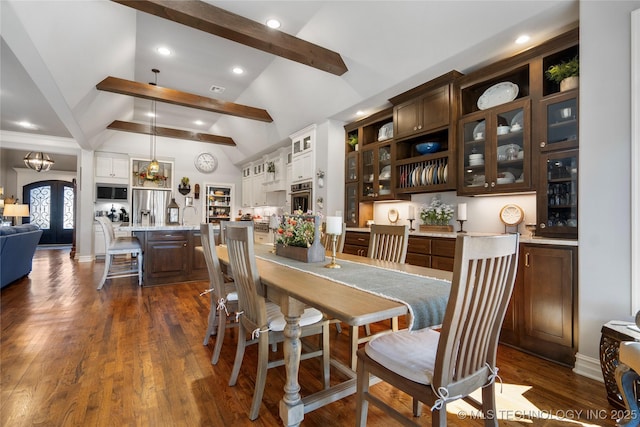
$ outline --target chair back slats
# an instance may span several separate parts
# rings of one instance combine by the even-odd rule
[[[97,219],[100,224],[103,231],[104,236],[105,240],[105,245],[106,249],[110,248],[115,240],[115,232],[111,223],[106,217],[97,217]]]
[[[368,258],[376,259],[400,263],[404,263],[406,259],[408,240],[408,226],[377,225],[373,223],[371,230],[368,251]]]
[[[346,223],[343,222],[342,227],[342,233],[338,236],[336,240],[336,253],[342,253],[344,249],[346,230]],[[328,234],[324,233],[322,241],[322,245],[324,246],[325,250],[330,251],[332,250],[332,240],[333,236]]]
[[[216,303],[222,298],[226,297],[224,281],[220,264],[215,248],[215,232],[213,224],[200,224],[201,238],[201,242],[209,275],[210,283],[210,288],[214,290],[211,293],[212,303]]]
[[[456,244],[456,254],[452,287],[441,332],[432,384],[436,387],[446,387],[450,395],[465,395],[486,384],[490,371],[494,367],[499,333],[514,285],[518,253],[518,235],[512,235],[481,237],[458,236]]]
[[[265,298],[256,265],[253,242],[253,226],[238,226],[231,223],[226,226],[226,243],[231,267],[238,294],[239,309],[244,314],[239,318],[246,326],[247,331],[266,326],[267,320]]]

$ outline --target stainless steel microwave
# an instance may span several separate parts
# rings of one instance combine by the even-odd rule
[[[128,200],[128,187],[125,185],[101,184],[96,184],[96,200]]]

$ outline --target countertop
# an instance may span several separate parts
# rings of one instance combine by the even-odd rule
[[[545,238],[536,236],[532,237],[521,235],[520,240],[521,243],[541,244],[549,245],[572,246],[578,246],[578,240],[565,239]],[[454,239],[458,236],[458,232],[422,232],[415,230],[417,231],[410,232],[410,235],[419,236],[450,238]],[[496,233],[466,232],[465,234],[472,236],[482,236],[495,235]],[[370,228],[362,227],[364,228],[347,228],[346,231],[363,232],[370,232]]]
[[[200,224],[195,225],[167,225],[153,226],[131,225],[120,225],[117,230],[134,232],[141,231],[183,231],[200,230]],[[215,228],[219,228],[219,224],[213,227]]]

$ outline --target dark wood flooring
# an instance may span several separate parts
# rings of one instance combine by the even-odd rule
[[[70,259],[68,249],[37,250],[31,275],[1,290],[1,365],[0,424],[4,426],[279,426],[278,408],[285,377],[284,368],[270,369],[259,419],[252,423],[247,417],[255,374],[255,347],[248,350],[237,386],[229,388],[227,384],[234,357],[236,335],[228,336],[218,366],[210,365],[214,340],[207,347],[202,345],[209,305],[208,297],[198,296],[207,284],[199,283],[141,288],[128,278],[107,282],[102,292],[94,289],[103,269],[103,263],[78,263]],[[499,366],[504,388],[498,398],[500,426],[614,426],[603,384],[574,374],[569,369],[506,347],[499,347]],[[355,397],[351,396],[306,415],[303,426],[354,426]],[[302,362],[300,377],[303,395],[320,389],[317,360]],[[449,426],[482,426],[463,405],[449,405]],[[387,400],[410,415],[411,403],[406,396],[383,383],[373,387]],[[332,355],[347,361],[348,335],[332,329]],[[395,423],[372,407],[369,416],[369,426],[389,426]],[[429,409],[424,409],[422,423],[430,426]],[[332,381],[340,380],[340,374],[332,369]]]

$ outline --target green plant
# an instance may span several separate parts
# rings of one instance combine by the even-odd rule
[[[190,181],[188,177],[184,176],[186,177],[182,177],[181,181],[181,185],[186,187],[187,186],[188,186]]]
[[[358,136],[356,135],[350,135],[348,139],[348,143],[353,149],[358,143]]]
[[[291,246],[307,248],[311,246],[314,240],[315,230],[315,217],[311,214],[304,215],[302,211],[299,210],[290,215],[285,215],[283,221],[277,229],[277,238],[276,243],[282,244],[286,246]]]
[[[546,71],[545,74],[548,79],[557,83],[559,83],[566,78],[575,76],[579,76],[579,61],[578,56],[576,56],[568,61],[564,61],[558,64],[550,66]]]

